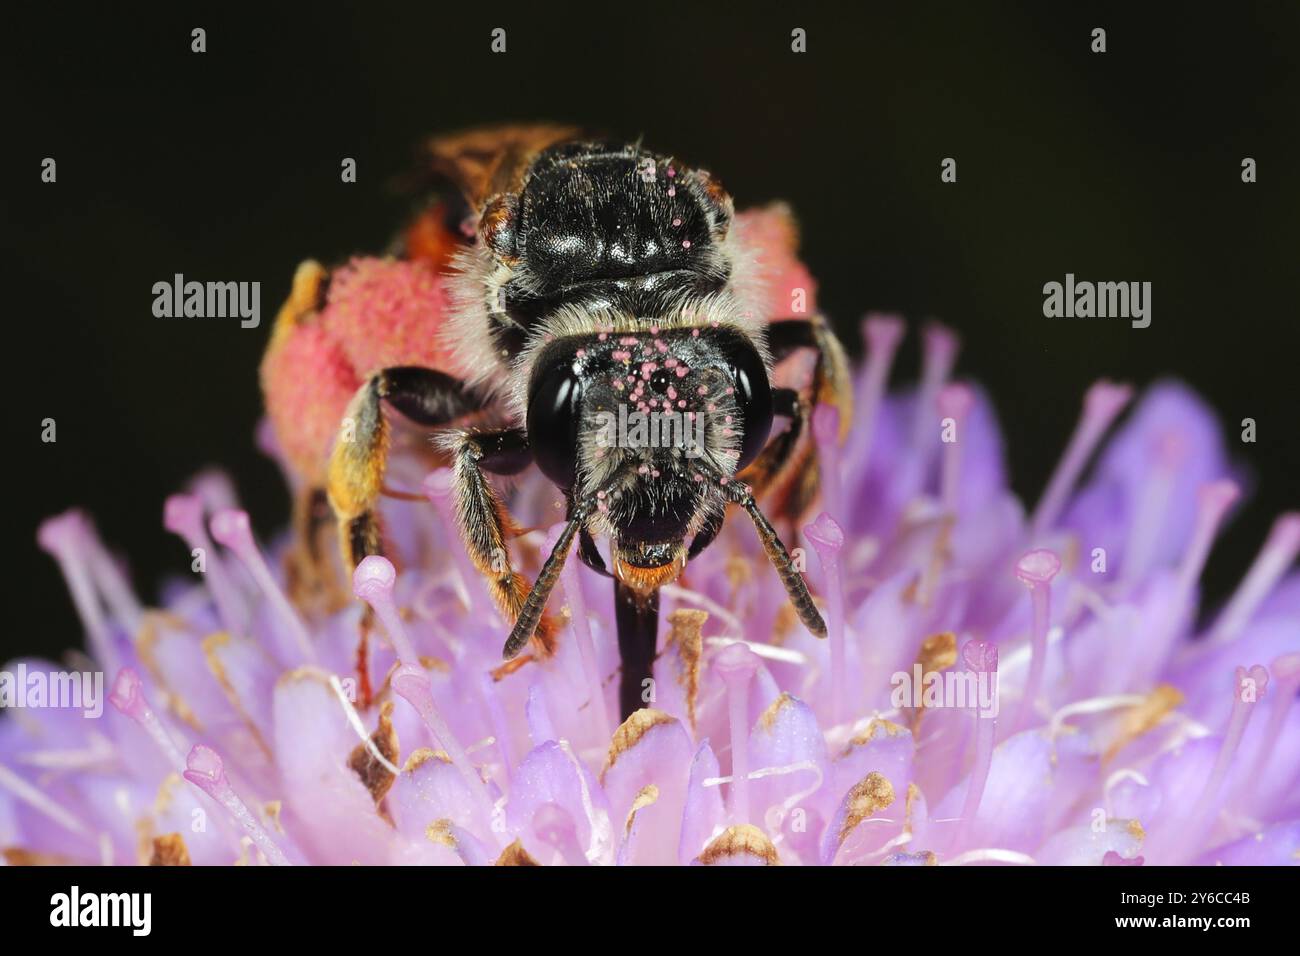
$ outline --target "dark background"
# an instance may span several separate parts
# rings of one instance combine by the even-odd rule
[[[1075,423],[1083,390],[1100,375],[1143,384],[1169,374],[1193,384],[1221,413],[1230,447],[1259,483],[1211,557],[1207,582],[1212,597],[1227,594],[1259,546],[1276,512],[1298,504],[1295,388],[1300,157],[1299,5],[1102,5],[907,5],[906,11],[734,3],[714,12],[689,4],[607,4],[587,10],[543,2],[515,11],[496,3],[261,7],[240,14],[223,7],[6,10],[3,34],[3,247],[7,374],[5,551],[14,562],[0,658],[79,644],[81,634],[54,563],[33,545],[38,520],[75,504],[89,508],[109,543],[129,555],[138,585],[150,597],[161,574],[189,570],[185,547],[161,529],[161,502],[203,464],[229,468],[263,535],[287,520],[288,501],[277,470],[253,448],[259,354],[297,262],[381,250],[406,208],[389,187],[425,134],[497,120],[568,120],[634,138],[715,171],[742,206],[784,197],[796,208],[823,305],[858,351],[857,321],[867,309],[941,318],[964,336],[959,373],[988,383],[1004,423],[1015,490],[1032,505]],[[1045,320],[1041,286],[1068,273],[1092,279],[1152,281],[1153,325],[1137,331],[1122,320]],[[178,272],[202,280],[262,281],[262,328],[244,331],[236,320],[154,319],[151,285]],[[918,350],[911,335],[894,378],[914,377]],[[339,183],[341,157],[358,159],[359,183]],[[1108,53],[1089,53],[1092,27],[1108,29]],[[39,182],[42,157],[58,160],[57,185]],[[1257,419],[1258,444],[1241,445],[1239,421]],[[505,26],[509,52],[491,55],[489,32]],[[958,184],[940,184],[939,163],[957,158]],[[208,53],[190,53],[190,29],[207,29]],[[1240,182],[1242,157],[1257,159],[1259,183]],[[808,30],[808,53],[790,53],[790,30]],[[40,421],[57,419],[58,443],[40,443]]]

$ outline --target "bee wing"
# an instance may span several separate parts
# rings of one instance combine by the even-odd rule
[[[551,124],[507,125],[479,128],[435,137],[424,143],[422,159],[430,173],[447,178],[461,190],[473,211],[480,212],[489,198],[499,193],[517,191],[523,174],[535,155],[550,146],[580,136],[582,131],[576,127]]]

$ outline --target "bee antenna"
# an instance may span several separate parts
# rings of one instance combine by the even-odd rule
[[[503,659],[510,660],[517,656],[533,635],[540,621],[548,599],[565,564],[575,535],[590,513],[591,505],[582,505],[577,508],[565,526],[550,552],[521,609],[503,649]]]
[[[806,628],[817,637],[826,638],[827,627],[811,596],[803,577],[795,567],[791,558],[772,525],[759,509],[752,492],[744,483],[732,480],[721,486],[728,499],[744,508],[754,524],[766,554],[776,571],[798,616]]]

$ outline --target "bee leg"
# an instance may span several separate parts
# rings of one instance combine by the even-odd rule
[[[840,412],[840,438],[842,442],[847,436],[851,426],[853,392],[848,359],[843,347],[823,316],[816,315],[809,319],[778,320],[768,325],[768,342],[775,361],[780,361],[799,348],[810,348],[818,352],[812,386],[812,402],[836,405]]]
[[[779,320],[768,324],[769,347],[778,362],[800,349],[813,349],[817,354],[810,394],[806,397],[790,389],[776,389],[773,394],[776,413],[790,418],[790,428],[774,437],[743,477],[766,500],[773,519],[789,530],[793,529],[815,499],[819,486],[818,469],[811,466],[816,450],[812,442],[803,436],[810,421],[814,404],[827,403],[839,409],[839,435],[841,442],[847,437],[851,424],[852,390],[846,353],[824,318],[818,315],[808,319]]]
[[[725,511],[719,511],[710,517],[694,536],[688,548],[687,561],[693,560],[707,548],[714,540],[722,528],[725,518]]]
[[[383,486],[389,442],[389,428],[380,405],[385,400],[418,424],[435,428],[483,406],[482,400],[464,388],[459,380],[438,371],[417,367],[392,367],[373,375],[357,392],[348,407],[328,465],[326,494],[336,520],[344,566],[350,573],[365,557],[383,553],[382,533],[376,507]],[[367,707],[371,698],[368,661],[372,612],[368,609],[363,617],[356,658],[361,703]]]
[[[619,702],[622,719],[626,720],[631,714],[646,705],[644,694],[646,688],[652,686],[653,665],[656,657],[659,608],[659,593],[657,588],[647,593],[634,590],[618,578],[614,578],[614,599],[618,641],[621,663]]]
[[[776,531],[759,509],[752,492],[739,483],[732,482],[727,486],[733,502],[744,508],[752,520],[766,554],[777,573],[798,616],[811,633],[820,638],[827,637],[827,628],[803,579]]]
[[[532,461],[526,432],[520,428],[492,432],[454,432],[446,443],[453,456],[453,496],[455,500],[457,523],[471,561],[484,577],[494,601],[512,628],[518,619],[531,589],[525,577],[512,568],[506,542],[507,531],[514,524],[484,472],[510,475],[523,470]],[[544,615],[533,634],[534,645],[544,657],[554,652],[554,622]]]
[[[790,423],[787,429],[772,436],[758,457],[739,477],[754,488],[757,495],[763,498],[773,518],[789,531],[815,497],[818,488],[817,469],[807,466],[815,450],[809,441],[801,441],[811,417],[810,402],[793,389],[776,387],[772,393],[775,414],[789,419]]]
[[[296,493],[293,509],[294,540],[285,557],[286,586],[292,600],[300,607],[317,607],[328,613],[338,610],[347,604],[351,596],[344,588],[327,543],[326,532],[334,527],[334,519],[325,488],[312,485]]]
[[[583,563],[598,574],[607,577],[613,577],[603,559],[589,530],[583,527],[579,532],[578,554]]]
[[[393,367],[375,374],[359,389],[348,407],[328,465],[327,494],[337,520],[341,548],[348,570],[356,567],[366,556],[382,553],[382,536],[376,508],[382,489],[389,443],[389,429],[380,404],[385,401],[418,424],[434,428],[483,407],[483,401],[454,378],[435,370],[416,367]]]

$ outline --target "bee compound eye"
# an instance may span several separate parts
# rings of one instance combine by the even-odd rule
[[[541,471],[561,488],[569,489],[575,481],[578,452],[577,445],[583,382],[569,360],[554,363],[535,373],[527,410],[526,425],[533,457]]]
[[[737,471],[746,467],[756,459],[767,441],[773,419],[772,395],[767,370],[757,352],[748,342],[738,339],[724,347],[724,354],[730,366],[730,373],[734,386],[734,397],[741,416],[741,442],[740,457],[737,463]]]

